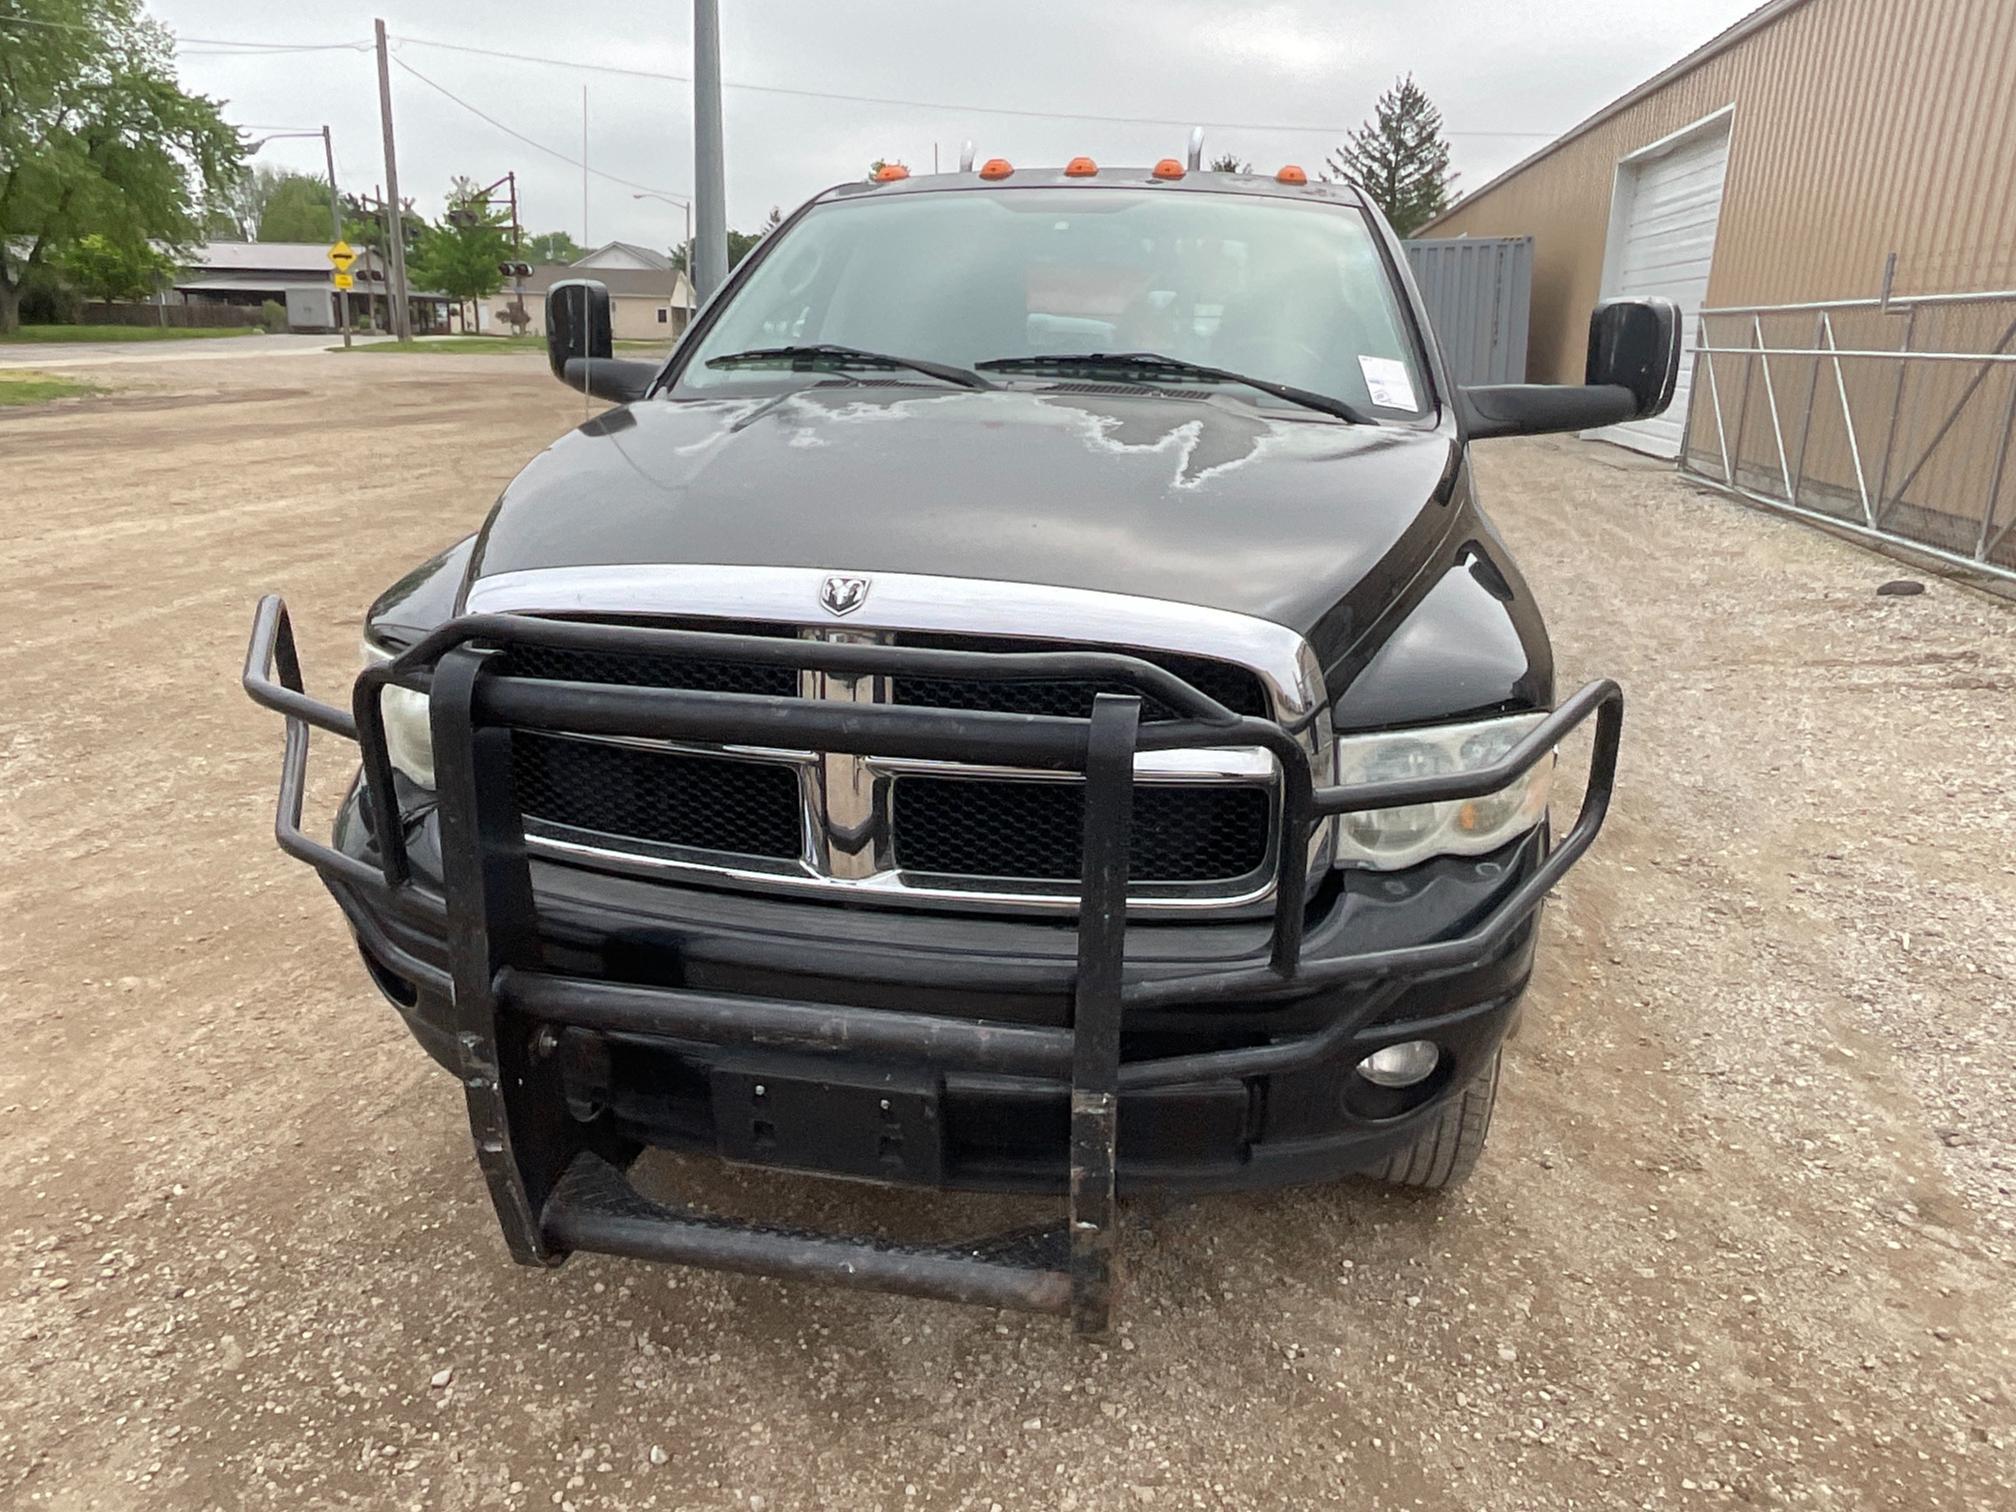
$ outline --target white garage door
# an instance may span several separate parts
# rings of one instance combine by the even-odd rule
[[[1602,429],[1591,434],[1660,457],[1678,457],[1688,407],[1698,311],[1705,302],[1729,152],[1729,118],[1725,113],[1620,164],[1605,264],[1606,296],[1660,296],[1676,302],[1682,315],[1683,349],[1676,394],[1668,411],[1656,418]]]

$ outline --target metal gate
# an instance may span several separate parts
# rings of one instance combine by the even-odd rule
[[[1967,568],[2016,581],[2016,468],[2011,465],[2012,431],[2016,431],[2016,290],[1703,310],[1698,320],[1693,397],[1680,461],[1683,470],[1751,501]]]
[[[1516,383],[1525,379],[1532,266],[1532,238],[1463,238],[1414,239],[1403,244],[1453,381],[1458,385]]]

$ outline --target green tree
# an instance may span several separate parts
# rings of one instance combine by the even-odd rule
[[[258,239],[258,229],[264,209],[281,183],[294,175],[270,165],[243,166],[212,199],[205,213],[206,234],[210,240],[248,242]]]
[[[266,197],[257,221],[256,240],[260,242],[326,242],[331,234],[328,185],[324,179],[289,172],[283,175]]]
[[[0,333],[17,328],[22,284],[92,233],[131,250],[155,242],[182,249],[203,238],[205,210],[238,175],[243,145],[214,100],[185,92],[176,81],[169,34],[140,13],[137,0],[10,0],[6,20],[48,24],[0,26]]]
[[[173,260],[144,242],[136,244],[116,242],[98,233],[87,234],[63,250],[59,266],[64,276],[86,297],[109,302],[147,298],[155,293],[174,266]]]
[[[584,254],[584,250],[564,231],[552,231],[527,238],[524,244],[525,260],[535,263],[572,263]]]
[[[446,214],[423,233],[416,253],[408,259],[411,279],[416,287],[438,289],[456,301],[474,301],[477,331],[481,328],[481,300],[497,291],[504,281],[497,265],[510,257],[509,216],[501,209],[489,206],[472,193],[472,184],[460,178],[452,185]]]
[[[782,223],[781,208],[774,206],[755,232],[746,232],[730,229],[727,233],[728,266],[732,269],[765,237]],[[672,267],[682,272],[687,271],[687,248],[682,246],[669,249],[668,256]]]
[[[1378,99],[1373,120],[1357,130],[1326,161],[1331,175],[1357,184],[1373,199],[1401,237],[1408,237],[1455,202],[1452,187],[1457,176],[1449,171],[1451,148],[1442,135],[1441,115],[1409,74]]]

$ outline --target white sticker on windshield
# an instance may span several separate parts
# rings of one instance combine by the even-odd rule
[[[1413,411],[1417,406],[1409,374],[1404,363],[1394,359],[1360,355],[1358,359],[1371,403],[1378,407]]]

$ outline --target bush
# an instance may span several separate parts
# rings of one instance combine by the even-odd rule
[[[282,303],[270,299],[262,302],[261,308],[262,320],[265,330],[269,333],[285,332],[288,328],[287,310]]]
[[[30,270],[23,284],[20,305],[20,318],[23,324],[73,324],[77,322],[79,302],[74,292],[65,286],[54,271],[45,267],[37,267]]]

